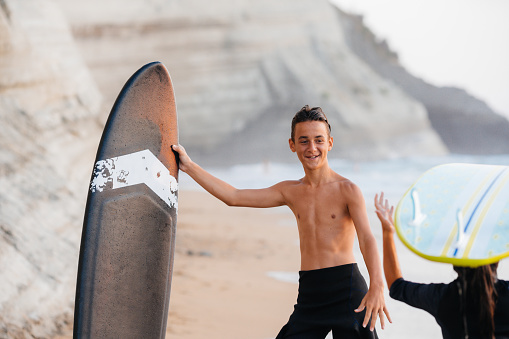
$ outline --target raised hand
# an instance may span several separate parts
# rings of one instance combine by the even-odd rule
[[[392,233],[395,231],[393,217],[394,207],[390,205],[387,199],[384,200],[384,194],[385,193],[381,192],[380,197],[377,193],[375,196],[375,201],[376,213],[382,225],[383,231],[386,231]]]

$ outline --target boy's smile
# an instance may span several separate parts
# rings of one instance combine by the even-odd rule
[[[333,139],[329,136],[328,129],[325,123],[321,121],[307,121],[298,123],[295,127],[295,141],[289,140],[290,149],[297,154],[299,159],[305,168],[312,169],[316,169],[326,162],[327,164],[327,153],[332,147],[333,143]]]

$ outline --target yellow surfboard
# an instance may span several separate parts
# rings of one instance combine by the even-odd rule
[[[447,164],[435,167],[424,173],[408,190],[398,204],[395,214],[395,224],[398,235],[405,245],[418,255],[430,260],[462,266],[474,267],[494,263],[509,255],[509,166],[469,164]]]

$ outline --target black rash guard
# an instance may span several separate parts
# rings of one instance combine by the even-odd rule
[[[453,339],[462,338],[464,321],[460,311],[460,302],[458,282],[460,280],[457,279],[448,284],[423,284],[410,282],[400,278],[395,281],[390,288],[390,296],[394,299],[404,302],[409,305],[426,311],[432,315],[441,327],[442,333],[444,339]],[[509,339],[509,281],[498,280],[496,284],[496,289],[498,293],[498,297],[495,312],[495,335],[497,339]],[[466,304],[466,314],[468,333],[470,339],[481,338],[480,325],[479,306],[474,304]],[[472,299],[467,297],[467,301]]]

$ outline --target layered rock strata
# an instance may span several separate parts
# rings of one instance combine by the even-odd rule
[[[93,156],[89,146],[90,137],[96,139],[101,129],[96,119],[101,97],[75,45],[67,23],[56,4],[46,0],[0,0],[0,304],[0,338],[16,338],[49,337],[72,320],[77,262],[84,202]]]
[[[215,1],[213,7],[205,1],[132,2],[125,8],[119,0],[81,2],[58,0],[66,9],[78,44],[107,102],[112,103],[122,85],[132,72],[143,64],[155,60],[162,61],[169,69],[174,83],[179,111],[180,140],[197,159],[206,163],[221,165],[244,162],[295,160],[287,146],[291,117],[304,105],[322,106],[331,121],[336,143],[330,156],[363,159],[420,154],[429,155],[444,154],[446,150],[440,139],[431,127],[424,106],[372,70],[350,50],[345,41],[345,36],[335,9],[326,1],[298,0],[248,2],[228,0]],[[101,11],[97,16],[79,15],[95,9]]]

